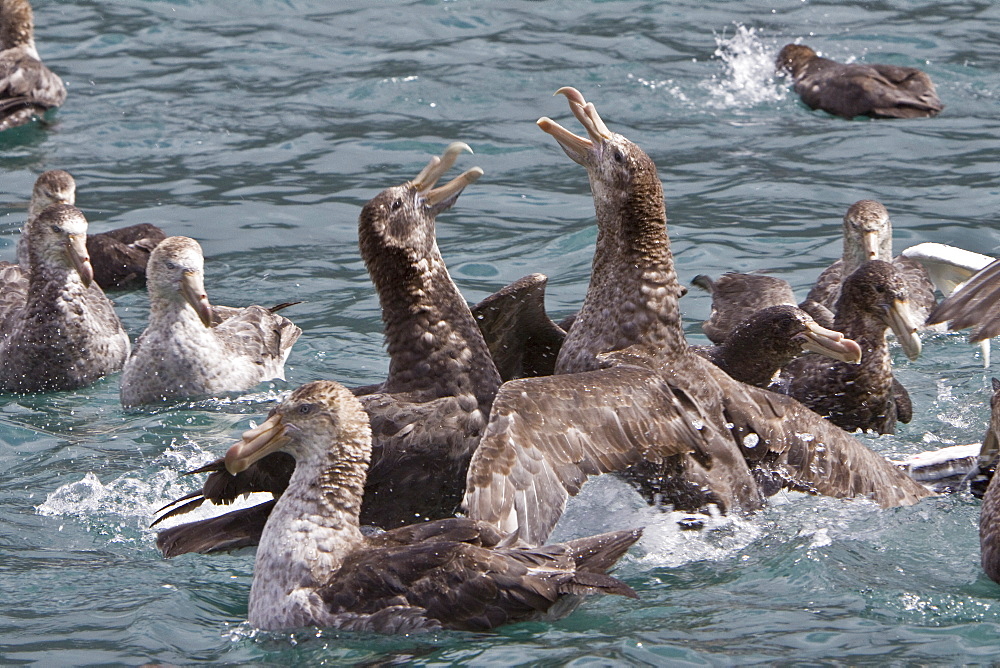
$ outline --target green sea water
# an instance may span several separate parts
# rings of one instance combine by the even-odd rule
[[[370,664],[572,665],[921,664],[990,663],[1000,658],[1000,589],[979,570],[976,500],[966,494],[930,499],[912,508],[884,510],[868,503],[784,494],[751,517],[716,517],[700,532],[679,531],[674,514],[646,508],[626,486],[612,479],[595,479],[570,506],[556,537],[634,526],[648,529],[617,570],[641,599],[593,598],[561,622],[512,625],[487,634],[444,633],[391,637],[313,629],[290,634],[253,632],[245,622],[254,553],[162,560],[147,527],[160,505],[198,486],[180,473],[217,456],[286,390],[322,377],[357,386],[382,380],[387,368],[378,303],[357,251],[356,222],[361,205],[383,188],[409,180],[451,141],[465,141],[477,154],[460,158],[458,168],[480,165],[486,172],[438,222],[439,246],[457,284],[472,303],[528,272],[548,274],[548,308],[557,318],[576,310],[585,294],[596,233],[587,177],[534,122],[544,114],[575,128],[557,87],[574,85],[596,106],[610,127],[634,140],[654,158],[664,183],[671,240],[682,282],[700,273],[770,269],[804,293],[821,269],[839,256],[841,217],[851,202],[868,197],[885,203],[894,221],[896,250],[928,240],[1000,255],[998,145],[1000,5],[986,2],[785,2],[451,1],[344,3],[315,1],[36,2],[37,50],[68,85],[69,96],[48,127],[33,125],[0,134],[0,259],[11,260],[32,182],[43,169],[68,169],[78,180],[78,203],[96,231],[146,221],[200,241],[206,253],[206,286],[213,304],[303,302],[286,312],[304,331],[287,364],[287,382],[266,383],[251,393],[160,410],[124,412],[118,404],[118,375],[77,391],[0,400],[0,664]],[[939,118],[904,122],[837,119],[806,109],[770,69],[776,50],[797,38],[836,59],[918,66],[933,77],[946,108]],[[894,347],[897,374],[914,398],[915,418],[894,436],[863,438],[890,458],[980,439],[987,421],[990,370],[959,334],[932,334],[914,363]],[[116,308],[133,339],[147,323],[146,295],[115,294]],[[686,332],[698,344],[710,300],[695,289],[681,301]]]

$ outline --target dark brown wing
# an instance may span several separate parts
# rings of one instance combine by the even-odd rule
[[[140,247],[149,252],[157,245],[166,238],[166,234],[157,226],[145,223],[112,229],[108,231],[91,235],[87,238],[103,238],[112,239],[124,245]]]
[[[294,459],[286,453],[279,452],[270,454],[234,476],[225,469],[224,459],[218,459],[187,474],[209,473],[201,492],[188,495],[166,506],[162,510],[175,506],[154,521],[153,526],[166,519],[192,511],[207,501],[217,505],[229,505],[242,496],[257,492],[268,492],[277,497],[281,495],[287,487],[295,465]]]
[[[659,462],[671,455],[711,449],[712,431],[698,428],[704,424],[686,398],[649,367],[622,365],[591,372],[512,381],[503,385],[494,403],[487,430],[470,463],[464,506],[470,518],[486,520],[521,542],[534,546],[543,543],[563,512],[568,496],[576,494],[589,475],[622,470],[645,460]]]
[[[955,330],[974,327],[969,340],[974,342],[993,337],[1000,333],[1000,259],[988,265],[950,296],[941,302],[928,316],[927,325],[947,321],[949,328]]]
[[[331,582],[316,592],[327,606],[331,624],[345,628],[383,632],[441,627],[482,632],[508,622],[535,618],[548,612],[562,596],[599,592],[636,596],[628,586],[603,573],[639,536],[641,532],[623,531],[535,549],[510,548],[486,549],[469,543],[450,541],[445,534],[436,539],[378,548],[370,544],[350,554]]]
[[[756,486],[743,476],[748,463],[778,478],[783,486],[839,497],[868,496],[884,506],[912,504],[930,493],[861,443],[791,398],[737,382],[709,362],[689,353],[665,361],[658,373],[638,362],[587,373],[509,382],[502,387],[493,408],[488,429],[471,463],[464,505],[470,517],[491,522],[502,531],[530,545],[543,543],[561,514],[569,495],[576,494],[589,475],[622,470],[644,461],[662,461],[669,456],[688,453],[692,463],[703,463],[713,477],[705,480],[730,495],[729,503],[747,510],[755,507]],[[627,354],[608,355],[609,359],[627,360]],[[741,453],[731,455],[738,442]],[[729,476],[727,485],[717,476]]]
[[[359,397],[370,417],[373,435],[372,463],[367,476],[360,522],[390,529],[420,521],[450,517],[456,512],[461,501],[468,464],[486,422],[486,415],[478,409],[475,399],[468,395],[444,397],[430,401],[409,402],[401,395],[376,394]]]
[[[158,532],[156,542],[164,557],[168,558],[192,552],[203,554],[233,550],[257,545],[266,522],[276,502],[269,501],[251,507],[229,512],[219,516],[175,526]]]
[[[132,289],[142,287],[145,283],[145,271],[149,256],[154,247],[165,238],[165,234],[157,227],[149,224],[139,224],[88,236],[87,247],[94,270],[95,281],[104,289]]]
[[[880,80],[873,78],[870,89],[872,93],[872,105],[876,115],[897,118],[909,118],[931,116],[943,110],[944,106],[937,95],[935,87],[927,74],[915,68],[881,64],[875,64],[868,66],[879,74]]]
[[[547,277],[542,274],[532,274],[521,278],[481,301],[471,309],[503,381],[524,377],[551,375],[554,369],[556,359],[566,332],[552,321],[545,311],[544,298]]]
[[[816,414],[792,398],[734,381],[724,374],[716,373],[709,378],[707,373],[703,383],[704,401],[711,401],[711,394],[721,403],[748,462],[779,476],[787,487],[838,497],[867,496],[884,507],[912,504],[932,493],[846,432]],[[757,434],[757,438],[746,439],[749,433]]]

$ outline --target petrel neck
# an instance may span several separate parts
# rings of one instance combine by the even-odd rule
[[[366,444],[360,438],[355,447],[322,448],[304,457],[298,457],[289,485],[276,504],[263,530],[255,564],[249,604],[249,621],[260,629],[274,629],[308,625],[315,622],[317,614],[311,594],[337,570],[350,553],[364,543],[358,521],[370,447],[370,436]]]
[[[438,396],[475,395],[480,402],[490,402],[502,382],[487,346],[466,302],[451,278],[435,244],[427,256],[415,261],[398,253],[396,258],[388,258],[395,268],[391,273],[382,273],[376,283],[381,305],[390,364],[388,376],[383,388],[388,392],[433,392]]]
[[[651,178],[637,179],[627,198],[606,197],[600,186],[592,185],[597,212],[598,232],[591,280],[584,304],[563,345],[557,364],[556,373],[575,372],[599,368],[598,355],[640,344],[654,354],[669,354],[686,349],[678,305],[681,288],[678,283],[666,228],[666,215],[661,185],[654,172]]]
[[[863,308],[857,308],[843,292],[837,303],[833,329],[841,332],[847,337],[856,341],[863,351],[863,365],[875,355],[882,356],[888,356],[888,344],[886,338],[887,326],[879,317]]]
[[[0,50],[23,47],[32,58],[38,59],[33,37],[33,17],[30,5],[27,0],[0,0]]]

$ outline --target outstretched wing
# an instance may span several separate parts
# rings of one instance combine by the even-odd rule
[[[506,381],[517,378],[549,375],[553,373],[556,358],[566,333],[562,328],[551,320],[545,311],[544,298],[547,276],[538,273],[525,276],[499,290],[470,309],[481,331],[502,379]]]
[[[969,340],[973,342],[993,337],[1000,333],[1000,259],[988,265],[950,296],[939,304],[928,316],[928,324],[949,321],[949,328],[954,330],[974,327]]]
[[[841,498],[859,496],[871,498],[884,507],[910,505],[933,493],[907,476],[892,464],[846,432],[790,397],[737,382],[722,374],[706,374],[700,388],[706,394],[715,394],[723,409],[748,463],[774,475],[782,486]],[[704,402],[713,400],[706,396],[701,398]]]
[[[471,518],[488,521],[515,539],[531,545],[542,544],[561,515],[568,497],[576,494],[589,475],[622,470],[641,461],[659,461],[670,455],[705,450],[709,436],[689,400],[653,370],[639,366],[620,365],[590,372],[511,381],[503,385],[493,405],[487,430],[470,463],[464,506]]]

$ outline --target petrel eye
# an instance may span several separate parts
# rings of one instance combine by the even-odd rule
[[[51,224],[51,229],[54,233],[59,234],[62,232],[61,228],[57,225],[53,224],[52,226]]]
[[[397,199],[392,202],[391,207],[392,210],[395,211],[401,208],[403,204],[401,199]]]
[[[170,270],[174,270],[178,267],[177,266],[173,261],[167,261],[166,263],[166,267]]]
[[[311,404],[305,404],[298,407],[298,412],[303,415],[309,414],[313,409],[314,406]]]
[[[614,160],[619,163],[623,163],[625,159],[623,154],[620,150],[616,149],[613,155]]]

